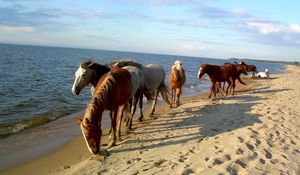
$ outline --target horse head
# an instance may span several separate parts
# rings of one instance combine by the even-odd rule
[[[80,127],[86,143],[88,148],[91,153],[95,154],[99,153],[100,147],[101,134],[102,134],[100,127],[99,128],[98,123],[92,122],[87,118],[80,119],[78,116],[77,121],[77,123],[80,124]]]
[[[91,82],[91,79],[93,75],[93,73],[92,69],[90,69],[95,63],[91,61],[88,61],[81,63],[79,67],[75,73],[75,79],[72,88],[72,94],[75,95],[79,95],[80,91]]]
[[[182,62],[178,60],[177,59],[174,63],[173,68],[175,68],[180,71],[181,70],[183,69],[182,64]]]
[[[246,66],[245,65],[241,65],[239,66],[241,70],[241,73],[245,74],[243,75],[248,75]]]
[[[197,78],[200,79],[201,79],[201,77],[205,74],[207,70],[206,71],[207,67],[207,64],[201,64],[199,70],[198,71]]]

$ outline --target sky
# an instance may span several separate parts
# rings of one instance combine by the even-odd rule
[[[0,43],[24,44],[50,46],[84,48],[108,50],[152,53],[226,59],[231,58],[245,58],[282,61],[300,61],[300,0],[294,0],[174,0],[46,0],[0,0]]]

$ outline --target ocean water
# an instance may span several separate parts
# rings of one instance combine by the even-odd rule
[[[210,85],[209,81],[205,79],[200,80],[196,79],[197,72],[200,64],[205,62],[207,63],[221,65],[227,60],[164,55],[140,53],[111,51],[80,49],[32,46],[16,45],[0,44],[0,135],[0,139],[25,130],[29,128],[33,128],[77,112],[84,109],[91,98],[89,86],[82,91],[80,95],[75,97],[71,93],[71,89],[74,78],[74,74],[78,67],[81,61],[89,59],[104,64],[116,59],[130,59],[141,63],[145,65],[153,63],[161,64],[166,71],[168,76],[170,68],[176,59],[180,59],[186,72],[187,80],[183,92],[184,96],[188,96],[196,94],[200,92],[207,91]],[[279,73],[283,65],[257,62],[246,62],[249,64],[255,64],[262,72],[266,67],[273,73]],[[169,83],[167,77],[165,83]]]

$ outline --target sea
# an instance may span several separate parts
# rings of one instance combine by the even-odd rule
[[[92,60],[101,64],[105,64],[119,59],[136,61],[146,66],[153,63],[162,65],[166,72],[166,78],[165,83],[168,84],[168,76],[174,61],[178,59],[182,61],[187,77],[186,83],[183,88],[183,96],[192,96],[209,90],[210,85],[210,81],[206,78],[200,80],[196,78],[198,70],[200,64],[205,63],[220,65],[232,60],[206,58],[143,53],[100,50],[72,48],[51,47],[7,44],[0,44],[0,152],[0,170],[12,164],[7,163],[10,159],[14,161],[23,155],[24,157],[37,154],[47,148],[54,148],[62,144],[61,140],[66,140],[80,133],[79,127],[75,125],[74,118],[82,114],[88,103],[91,98],[90,90],[91,86],[87,86],[78,96],[72,96],[71,89],[75,77],[74,74],[82,61],[87,60]],[[245,63],[256,65],[259,71],[263,71],[268,68],[272,74],[283,73],[283,65],[256,61],[248,61]],[[40,151],[38,145],[43,145]]]

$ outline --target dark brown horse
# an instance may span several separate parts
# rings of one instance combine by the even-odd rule
[[[240,63],[238,64],[243,65],[246,67],[246,71],[248,72],[252,72],[252,74],[251,78],[255,78],[255,73],[258,73],[257,69],[255,65],[247,65],[244,61],[240,61]]]
[[[111,119],[111,126],[113,131],[111,135],[111,140],[108,146],[114,146],[116,143],[116,131],[117,117],[118,119],[118,137],[120,140],[120,127],[124,109],[126,104],[130,98],[132,85],[131,84],[131,75],[127,70],[119,68],[112,68],[111,71],[103,75],[99,81],[95,89],[92,100],[89,103],[84,115],[83,119],[78,118],[77,120],[80,125],[84,138],[87,144],[88,148],[91,153],[96,154],[99,152],[100,148],[101,135],[102,135],[101,125],[102,115],[104,110],[110,110],[112,114]]]
[[[233,90],[232,95],[234,95],[235,82],[237,75],[237,67],[231,64],[226,64],[222,66],[213,65],[209,64],[201,64],[201,65],[198,72],[198,78],[200,79],[205,73],[208,74],[209,77],[212,83],[211,89],[209,97],[210,98],[213,92],[215,97],[216,95],[216,83],[218,82],[222,82],[226,81],[229,85],[226,90],[226,95],[228,94],[228,90],[231,85],[232,85]]]
[[[232,65],[236,66],[237,70],[237,73],[236,78],[241,84],[246,85],[240,78],[241,73],[242,74],[247,75],[246,67],[243,65],[237,64],[237,62],[234,62],[234,64],[227,62],[225,62],[224,65],[228,64],[232,64]],[[224,80],[223,84],[223,88],[222,85],[221,81],[220,83],[217,83],[217,87],[216,91],[219,92],[221,92],[221,89],[224,93],[225,91],[225,86],[226,82]],[[230,93],[232,89],[233,88],[230,88]]]

